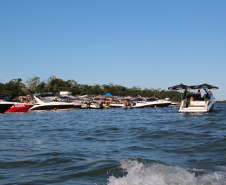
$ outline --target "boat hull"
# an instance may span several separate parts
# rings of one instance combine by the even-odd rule
[[[109,105],[111,106],[109,107],[114,108],[123,108],[124,106],[124,104],[120,104],[114,103]]]
[[[148,106],[153,108],[158,107],[164,107],[162,108],[167,107],[170,105],[171,105],[171,103],[158,103]]]
[[[74,105],[73,104],[65,105],[67,104],[63,105],[35,105],[29,110],[48,110],[63,109],[67,109],[74,108]]]
[[[0,113],[5,113],[10,107],[14,105],[13,103],[4,102],[0,102]]]
[[[158,100],[156,101],[150,101],[150,102],[148,101],[135,103],[137,104],[132,107],[135,108],[148,108],[146,107],[150,108],[163,107],[167,107],[172,104],[171,103],[170,101],[164,101]]]
[[[44,102],[37,97],[35,96],[33,97],[36,99],[37,103],[35,104],[34,105],[30,110],[48,110],[46,111],[52,110],[63,109],[67,109],[76,108],[76,103],[72,102],[73,103],[63,102]]]
[[[180,107],[179,112],[182,113],[203,113],[211,111],[213,109],[215,102],[213,99],[209,101],[199,101],[187,102],[183,100]]]
[[[83,104],[81,107],[81,109],[102,109],[105,107],[100,105],[101,104]]]
[[[17,103],[15,104],[9,108],[6,112],[6,113],[13,112],[26,112],[34,105],[31,104]]]
[[[170,101],[165,102],[167,101],[162,102],[164,101],[155,101],[151,102],[147,101],[143,101],[145,102],[141,102],[133,103],[135,104],[131,107],[136,108],[148,108],[163,107],[167,107],[172,104],[171,103]],[[123,108],[124,106],[124,104],[110,104],[110,107],[115,108]]]

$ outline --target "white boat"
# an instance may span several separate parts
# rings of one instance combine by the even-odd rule
[[[133,108],[149,108],[153,107],[151,108],[162,107],[168,107],[172,103],[170,99],[169,98],[163,99],[165,100],[160,100],[154,97],[152,97],[148,99],[147,99],[143,97],[139,96],[139,98],[135,101],[133,101],[132,109]],[[112,108],[124,108],[124,103],[111,103],[110,106]],[[132,107],[127,107],[130,108]]]
[[[62,96],[59,98],[65,102],[73,102],[74,103],[74,107],[72,108],[81,108],[82,104],[80,103],[79,102],[79,98],[75,97],[71,95],[69,96],[63,96],[62,98]]]
[[[140,108],[151,107],[151,102],[149,102],[145,100],[141,101],[133,101],[132,109],[133,108]],[[125,107],[124,103],[111,103],[109,107],[112,108],[125,108]],[[132,108],[130,106],[127,108]]]
[[[74,103],[73,108],[81,108],[82,104],[81,104],[77,102],[72,102]]]
[[[75,102],[70,102],[54,101],[46,101],[46,102],[41,100],[39,96],[34,96],[35,100],[38,102],[34,104],[34,106],[29,110],[52,110],[63,109],[67,109],[74,108],[75,106]],[[76,107],[78,107],[77,104]],[[81,105],[80,106],[81,108]]]
[[[124,104],[122,103],[111,103],[110,106],[112,108],[123,108],[124,106]],[[104,106],[106,106],[105,104]]]
[[[210,89],[218,89],[218,87],[207,84],[198,85],[192,86],[188,86],[181,84],[180,85],[171,87],[168,88],[171,90],[177,90],[184,89],[184,97],[181,102],[180,109],[179,107],[179,112],[184,113],[201,113],[208,112],[213,109],[215,103],[215,99]],[[193,93],[188,93],[188,89],[189,91],[191,89],[201,89],[204,91],[204,95]]]
[[[103,103],[102,105],[96,102],[88,102],[90,103],[86,103],[82,104],[81,108],[84,109],[103,109]]]
[[[132,107],[135,108],[141,108],[150,107],[150,106],[149,102],[145,101],[137,101],[139,102],[134,102]]]
[[[143,97],[139,97],[141,101],[136,101],[138,102],[134,104],[133,107],[134,108],[141,108],[150,107],[154,108],[159,107],[168,107],[172,103],[170,99],[169,98],[163,99],[165,100],[160,100],[154,97],[152,97],[148,99],[147,99]]]
[[[153,108],[160,107],[167,107],[172,104],[171,100],[168,98],[162,99],[158,99],[154,97],[152,98],[147,99],[147,101],[149,105],[149,107],[155,107]]]

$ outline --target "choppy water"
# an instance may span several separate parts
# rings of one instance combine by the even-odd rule
[[[0,114],[0,184],[39,185],[44,184],[77,184],[82,185],[93,184],[124,185],[187,185],[199,184],[210,185],[226,185],[226,104],[216,104],[215,111],[203,114],[182,114],[178,113],[178,109],[168,108],[123,110],[125,109],[103,110],[80,110],[49,112],[36,112],[8,114]]]

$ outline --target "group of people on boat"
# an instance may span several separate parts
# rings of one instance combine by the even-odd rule
[[[213,95],[213,93],[209,90],[208,89],[208,94],[211,95]],[[201,96],[201,93],[199,89],[197,93],[197,94]]]
[[[1,100],[6,101],[14,102],[25,103],[34,103],[32,100],[32,98],[28,96],[7,96],[0,98]]]
[[[204,96],[205,98],[210,99],[211,97],[212,95],[213,97],[213,94],[209,89],[208,92],[206,91],[207,92]],[[198,90],[197,94],[201,99],[201,94],[200,90]]]
[[[207,112],[213,109],[213,107],[215,103],[216,102],[212,92],[211,93],[210,89],[219,89],[217,88],[219,87],[208,84],[205,83],[200,85],[192,85],[188,86],[181,83],[181,84],[167,88],[170,90],[180,90],[184,89],[184,97],[181,101],[179,112],[185,113],[190,112]],[[198,91],[197,93],[193,93],[189,91],[189,94],[187,94],[187,91],[191,89],[191,90],[198,89]],[[200,89],[202,89],[206,92],[205,93],[202,97],[201,94]]]
[[[210,99],[213,94],[209,89],[208,92],[202,97],[204,98],[202,98],[200,90],[198,90],[196,94],[189,95],[186,97],[187,101],[203,101],[205,99]]]
[[[133,102],[131,101],[124,101],[124,109],[129,109],[127,108],[133,109]]]

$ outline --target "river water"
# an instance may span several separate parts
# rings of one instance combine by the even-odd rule
[[[226,185],[226,104],[216,104],[214,111],[202,114],[180,114],[177,109],[171,108],[155,108],[125,110],[120,108],[112,110],[80,110],[41,112],[30,111],[27,113],[20,113],[0,114],[0,184],[35,185],[49,184],[86,185],[92,184],[103,185],[177,185]]]

